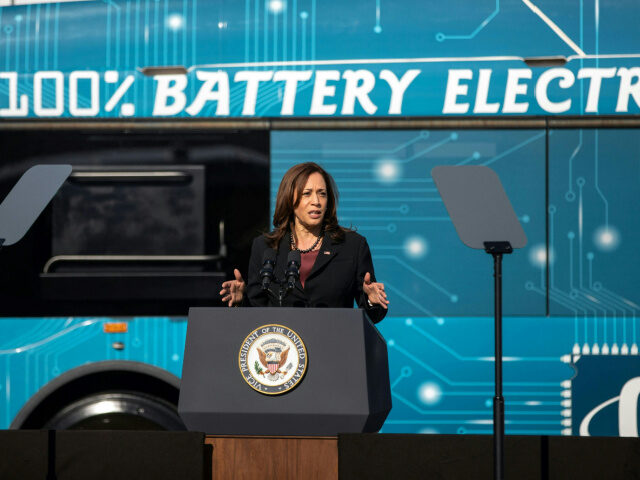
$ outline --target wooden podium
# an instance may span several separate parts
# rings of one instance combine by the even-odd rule
[[[212,462],[212,478],[223,480],[255,479],[260,478],[264,479],[293,480],[303,479],[316,480],[338,480],[338,446],[337,437],[280,437],[258,436],[214,436],[208,435],[204,441],[213,447]]]
[[[248,308],[191,308],[189,318],[179,404],[180,416],[190,430],[206,432],[205,444],[212,446],[212,479],[301,479],[336,480],[338,476],[338,433],[378,432],[390,409],[391,403],[386,344],[375,327],[361,310],[350,309]],[[255,342],[267,351],[283,342],[280,331],[287,331],[287,338],[294,337],[300,341],[292,347],[282,347],[303,359],[308,368],[296,387],[282,393],[260,389],[245,379],[246,371],[252,369],[260,375],[268,368],[261,360],[243,360],[249,342]],[[270,388],[270,378],[257,377],[266,388]]]

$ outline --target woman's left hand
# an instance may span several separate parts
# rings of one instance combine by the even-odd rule
[[[363,289],[368,298],[369,302],[374,305],[378,305],[387,310],[387,306],[389,303],[384,288],[384,284],[371,281],[371,276],[369,272],[367,272],[364,278]]]

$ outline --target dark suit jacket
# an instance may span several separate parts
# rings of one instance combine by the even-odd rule
[[[358,306],[366,311],[370,319],[375,322],[382,320],[388,310],[376,305],[369,307],[362,286],[365,275],[368,271],[375,282],[375,277],[370,250],[365,238],[354,232],[347,232],[342,242],[333,241],[328,234],[324,235],[322,244],[316,260],[303,288],[299,280],[294,288],[285,299],[282,306],[295,307],[306,307],[353,308],[354,299]],[[268,246],[263,235],[254,239],[248,271],[247,296],[249,306],[278,306],[278,301],[262,290],[259,272],[262,267],[263,255]],[[277,254],[274,272],[276,281],[283,281],[286,267],[287,256],[290,250],[289,236],[285,236],[280,242]],[[279,286],[278,282],[273,282],[270,289],[277,297]]]

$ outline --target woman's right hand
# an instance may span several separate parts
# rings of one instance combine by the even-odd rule
[[[222,289],[220,293],[223,302],[228,302],[228,306],[231,307],[235,305],[239,305],[242,301],[246,287],[246,285],[239,270],[234,268],[234,273],[235,279],[227,281],[222,283]]]

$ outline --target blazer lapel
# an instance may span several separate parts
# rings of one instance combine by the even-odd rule
[[[331,238],[328,233],[325,233],[323,239],[322,244],[317,257],[307,279],[307,280],[312,277],[329,263],[339,252],[339,244],[335,244]]]

